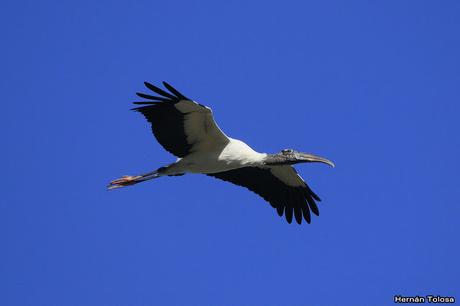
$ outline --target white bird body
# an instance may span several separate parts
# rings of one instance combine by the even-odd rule
[[[162,97],[139,93],[137,95],[150,101],[134,102],[145,106],[133,108],[140,113],[151,123],[152,132],[160,144],[168,151],[178,157],[176,162],[145,174],[136,176],[125,176],[110,183],[108,189],[113,189],[134,184],[163,176],[175,176],[190,173],[199,173],[204,174],[245,187],[261,196],[275,208],[280,216],[285,215],[288,222],[291,223],[294,215],[296,221],[300,224],[304,218],[309,224],[311,219],[310,210],[316,215],[320,215],[315,200],[320,201],[319,197],[312,191],[292,166],[296,163],[307,162],[320,162],[335,166],[332,162],[324,158],[310,154],[298,152],[291,149],[282,150],[279,154],[258,153],[242,141],[228,137],[218,126],[215,121],[211,109],[192,100],[187,98],[167,83],[163,83],[170,93],[148,83],[144,84],[150,89]]]
[[[262,166],[263,161],[267,154],[263,153],[259,153],[255,151],[244,142],[233,138],[228,138],[229,141],[224,145],[218,147],[214,147],[212,151],[206,150],[201,150],[191,153],[183,158],[178,159],[175,163],[169,166],[163,171],[161,175],[176,175],[186,173],[197,173],[208,174],[222,172],[248,166]]]

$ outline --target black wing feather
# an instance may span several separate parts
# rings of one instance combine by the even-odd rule
[[[187,138],[184,132],[183,121],[184,115],[175,108],[174,104],[166,103],[162,103],[158,105],[152,105],[135,108],[133,110],[142,113],[146,119],[150,122],[152,131],[157,140],[167,151],[181,158],[187,155],[190,150],[192,145],[187,142]]]
[[[222,132],[213,119],[210,109],[187,98],[177,90],[167,83],[163,82],[165,86],[171,93],[165,91],[145,81],[145,86],[162,97],[141,93],[137,93],[138,96],[149,100],[147,101],[134,102],[134,104],[145,106],[133,108],[133,110],[141,113],[151,124],[151,128],[154,135],[160,144],[169,152],[181,158],[190,153],[194,145],[201,141],[208,141],[212,137],[211,141],[224,144],[229,141],[228,137]],[[202,125],[199,124],[193,127],[185,126],[184,122],[192,118],[195,120],[201,120]],[[186,112],[183,107],[188,110]]]
[[[303,186],[295,187],[287,185],[279,179],[271,172],[269,168],[249,167],[241,168],[207,175],[244,187],[254,192],[263,198],[273,206],[281,217],[284,214],[288,223],[292,222],[293,216],[300,225],[303,217],[307,223],[311,222],[310,208],[317,216],[319,214],[318,209],[313,199],[314,197],[309,186]]]
[[[172,100],[177,100],[177,97],[173,96],[172,94],[168,93],[165,91],[147,82],[144,82],[145,86],[149,89],[156,93]]]
[[[284,206],[279,206],[277,207],[276,208],[277,212],[280,217],[283,216],[284,208]]]
[[[159,101],[168,102],[172,100],[166,98],[154,96],[138,92],[136,95],[142,98],[157,101]]]
[[[305,220],[306,220],[308,224],[309,223],[311,222],[311,218],[310,209],[309,211],[308,207],[303,207],[302,210],[303,215]]]
[[[159,97],[137,92],[138,96],[152,101],[134,102],[136,105],[148,105],[131,109],[142,114],[151,124],[152,131],[158,142],[168,151],[178,157],[183,157],[188,154],[192,146],[192,144],[187,143],[187,138],[184,131],[184,114],[179,111],[174,105],[181,100],[185,96],[176,97],[147,82],[144,82],[147,88],[164,97]],[[179,92],[176,89],[173,93]]]
[[[177,90],[169,84],[168,83],[163,81],[163,85],[172,93],[178,98],[181,100],[189,100],[188,98],[183,95]]]
[[[154,102],[146,101],[142,101],[140,102],[133,102],[133,104],[140,105],[156,105],[161,103],[163,102]]]

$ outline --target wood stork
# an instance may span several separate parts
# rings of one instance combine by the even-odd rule
[[[142,114],[150,123],[152,131],[158,142],[168,151],[178,157],[177,161],[154,171],[134,176],[124,176],[119,179],[111,181],[108,188],[112,189],[132,185],[163,176],[177,176],[189,173],[202,173],[246,188],[254,192],[263,198],[275,208],[279,216],[285,215],[287,222],[291,223],[294,215],[296,222],[300,224],[304,218],[308,224],[311,220],[310,211],[319,217],[319,211],[315,201],[320,201],[319,197],[313,192],[292,166],[297,163],[320,162],[334,167],[333,161],[311,154],[298,152],[291,149],[285,149],[276,154],[269,154],[256,152],[244,142],[229,137],[219,128],[214,119],[211,109],[186,97],[166,82],[162,82],[168,92],[146,82],[144,86],[160,96],[138,93],[136,94],[147,101],[133,103],[143,106],[132,109]]]

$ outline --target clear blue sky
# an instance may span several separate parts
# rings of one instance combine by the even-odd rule
[[[459,237],[460,192],[459,183],[460,161],[460,3],[456,1],[221,1],[77,1],[2,1],[0,12],[2,32],[0,91],[2,103],[0,238],[0,305],[326,305],[392,305],[393,294],[418,295],[435,294],[460,296]],[[144,118],[128,109],[145,80],[157,84],[164,79],[188,96],[213,108],[218,124],[232,137],[241,139],[260,152],[275,152],[288,147],[329,157],[338,166],[334,169],[321,165],[301,165],[296,168],[322,198],[319,216],[309,225],[286,224],[265,201],[246,190],[199,174],[165,178],[111,192],[104,190],[109,179],[151,170],[175,160],[154,139]]]

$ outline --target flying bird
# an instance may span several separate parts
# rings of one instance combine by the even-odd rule
[[[168,151],[178,157],[177,161],[144,174],[132,176],[124,176],[109,183],[108,189],[114,189],[135,184],[164,176],[179,176],[188,173],[200,173],[244,187],[256,193],[268,202],[277,212],[279,216],[285,215],[287,222],[291,223],[294,217],[297,223],[301,225],[303,218],[307,223],[311,223],[311,212],[319,217],[319,212],[316,202],[321,200],[309,187],[292,165],[299,163],[308,163],[315,162],[324,163],[334,167],[334,163],[325,158],[307,153],[298,152],[292,149],[285,149],[275,154],[259,153],[242,141],[228,137],[219,127],[215,121],[211,109],[188,98],[167,83],[162,82],[167,91],[145,82],[145,86],[157,95],[136,93],[146,101],[133,103],[141,106],[132,109],[143,115],[151,125],[152,131],[158,142]]]

